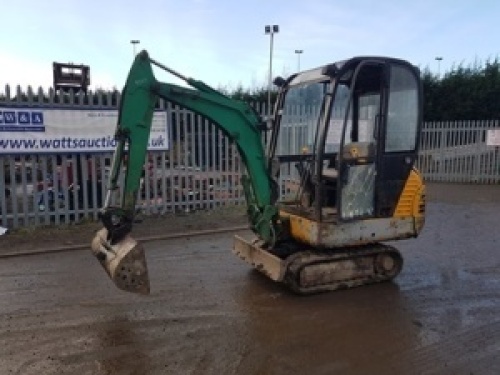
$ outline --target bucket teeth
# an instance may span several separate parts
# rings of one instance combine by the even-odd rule
[[[146,259],[144,249],[138,242],[128,235],[119,242],[115,244],[111,244],[107,239],[107,230],[104,228],[97,232],[92,242],[92,251],[117,287],[125,291],[142,294],[150,294],[150,286]]]

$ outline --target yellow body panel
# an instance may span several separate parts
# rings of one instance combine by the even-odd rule
[[[319,222],[307,217],[302,217],[296,214],[292,214],[282,210],[279,215],[288,221],[289,230],[291,237],[297,241],[308,245],[314,248],[335,248],[347,246],[357,246],[376,242],[414,237],[416,235],[414,218],[410,217],[404,218],[381,218],[363,219],[346,222]]]
[[[319,223],[315,221],[308,218],[292,214],[285,211],[280,211],[280,217],[288,219],[290,233],[294,239],[300,242],[306,243],[310,243],[312,238],[316,238],[319,227],[318,226]]]
[[[424,216],[425,208],[425,187],[423,183],[423,180],[419,172],[414,168],[410,173],[395,210],[394,217],[412,217],[419,218]]]

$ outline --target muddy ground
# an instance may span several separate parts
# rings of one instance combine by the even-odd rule
[[[231,254],[232,235],[228,233],[146,243],[153,293],[148,297],[132,295],[116,290],[88,251],[73,251],[50,254],[0,259],[0,374],[413,374],[499,374],[500,367],[500,186],[430,185],[428,189],[427,223],[420,238],[396,243],[405,258],[405,268],[394,282],[301,298],[263,277]],[[216,213],[200,213],[179,217],[149,219],[135,228],[138,236],[244,224],[246,220],[240,208]],[[97,226],[86,224],[64,229],[26,230],[0,238],[0,250],[49,248],[67,241],[69,245],[86,242]]]
[[[139,216],[133,228],[133,235],[138,239],[172,235],[218,229],[247,226],[248,222],[245,212],[245,206],[241,205],[215,208],[210,210],[193,211],[189,213],[168,213],[164,215],[146,216]],[[25,228],[9,231],[7,235],[0,236],[0,256],[4,253],[39,251],[44,249],[65,248],[71,248],[89,244],[95,232],[103,226],[98,222],[84,221],[70,225],[52,226]]]

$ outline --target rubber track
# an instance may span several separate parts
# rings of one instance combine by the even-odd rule
[[[378,244],[367,245],[343,249],[338,249],[327,251],[311,251],[301,252],[291,255],[288,259],[287,274],[285,277],[285,283],[294,291],[300,294],[309,294],[350,288],[390,280],[397,276],[402,269],[403,261],[399,252],[395,247],[377,243]],[[303,269],[309,265],[324,263],[328,263],[359,259],[376,256],[383,253],[393,254],[398,263],[398,270],[394,274],[389,276],[375,273],[375,266],[373,269],[373,274],[368,276],[366,275],[345,280],[340,280],[334,283],[320,284],[314,286],[306,287],[299,285],[300,273]]]

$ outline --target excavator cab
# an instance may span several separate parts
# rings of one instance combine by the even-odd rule
[[[422,97],[418,70],[407,62],[390,58],[360,57],[294,75],[287,80],[276,79],[281,84],[272,136],[268,148],[269,159],[282,165],[278,173],[285,186],[294,186],[286,201],[282,202],[281,211],[300,214],[318,222],[346,222],[374,218],[389,218],[394,216],[403,191],[409,177],[416,172],[413,167],[417,154],[418,139],[420,134]]]

